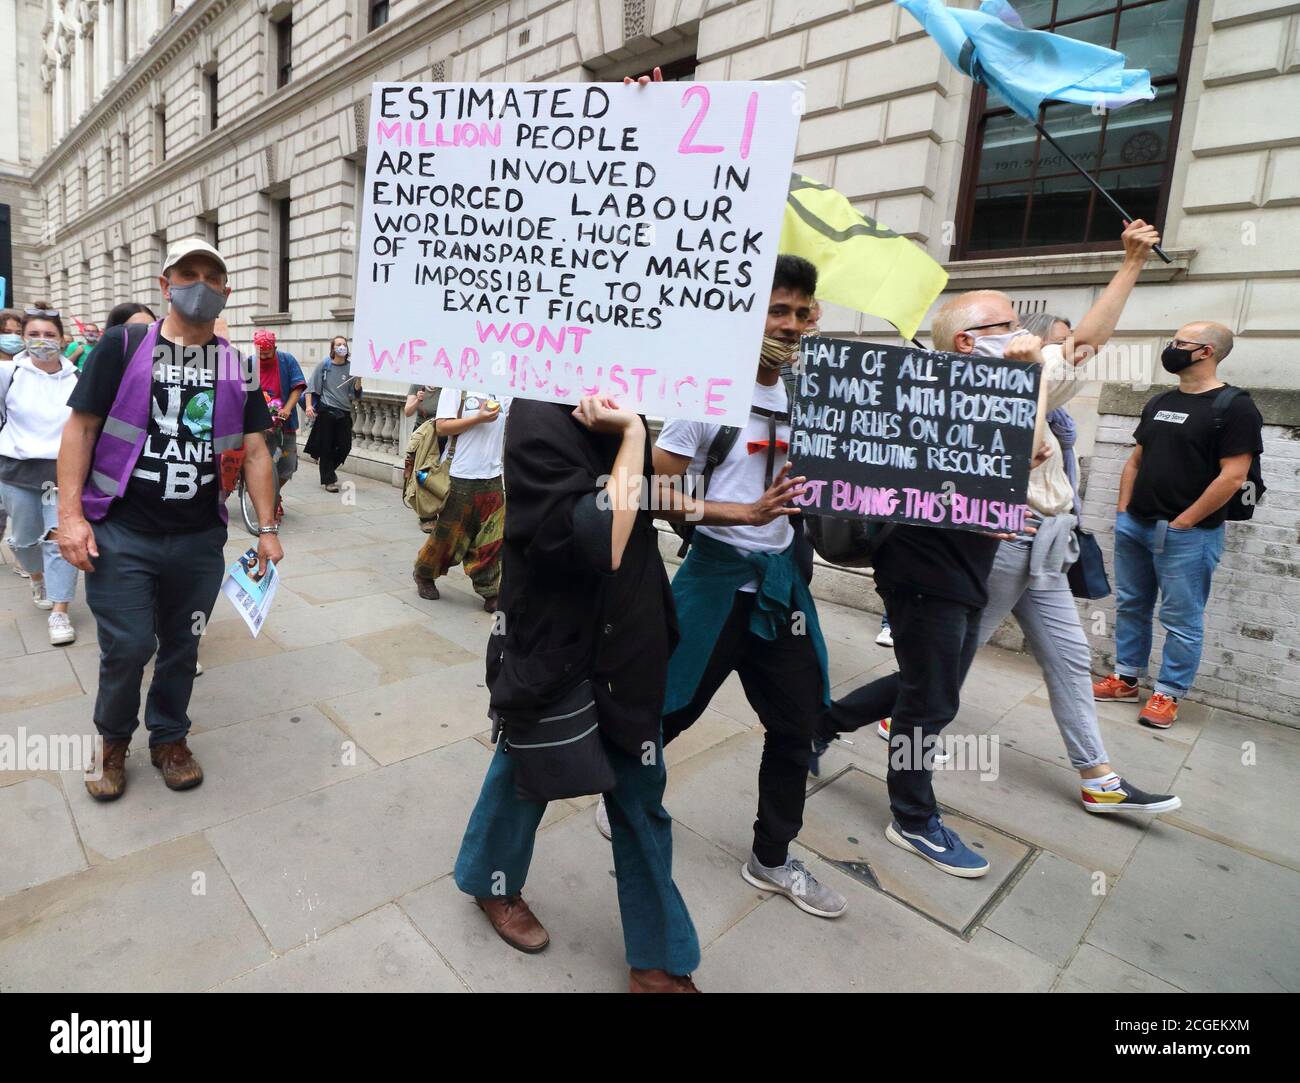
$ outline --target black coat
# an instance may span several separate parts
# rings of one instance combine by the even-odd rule
[[[602,733],[630,754],[640,756],[644,742],[658,741],[668,661],[678,636],[669,581],[659,553],[657,534],[648,511],[639,515],[618,570],[611,571],[612,512],[601,508],[604,478],[611,471],[622,437],[594,434],[573,419],[571,406],[516,398],[509,411],[504,446],[505,520],[499,607],[505,625],[488,639],[487,678],[493,710],[534,712],[552,704],[585,678],[593,681]],[[649,492],[650,440],[646,439],[644,492]]]

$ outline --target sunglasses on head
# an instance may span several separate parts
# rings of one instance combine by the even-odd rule
[[[42,309],[28,308],[24,310],[24,314],[29,317],[59,318],[62,314],[57,310],[48,310]]]

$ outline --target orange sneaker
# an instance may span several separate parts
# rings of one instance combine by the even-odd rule
[[[1140,723],[1157,729],[1169,729],[1177,719],[1177,700],[1164,694],[1157,692],[1152,694],[1145,707],[1139,714],[1138,719]]]
[[[1115,673],[1093,684],[1094,700],[1099,701],[1130,700],[1136,701],[1138,697],[1138,690],[1136,684],[1130,685]]]

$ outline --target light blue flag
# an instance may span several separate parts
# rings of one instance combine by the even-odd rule
[[[1043,31],[1027,30],[1007,0],[983,0],[978,11],[946,7],[941,0],[896,0],[918,20],[954,66],[968,76],[1000,94],[1017,114],[1035,123],[1043,100],[1056,100],[1112,110],[1137,100],[1151,100],[1155,96],[1147,69],[1126,69],[1124,55],[1111,49]]]

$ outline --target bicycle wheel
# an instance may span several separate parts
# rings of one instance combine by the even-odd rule
[[[247,489],[243,478],[241,477],[237,485],[237,489],[242,519],[246,530],[253,536],[259,536],[259,522],[254,504],[251,495]]]

